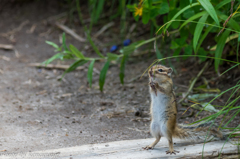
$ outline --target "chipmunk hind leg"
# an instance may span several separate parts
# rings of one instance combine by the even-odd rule
[[[169,155],[173,154],[177,155],[175,154],[180,152],[175,150],[174,150],[173,146],[172,135],[173,134],[169,133],[166,135],[167,140],[168,138],[169,146],[169,150],[165,152],[167,153],[165,154],[171,154]]]
[[[143,149],[148,150],[149,149],[153,149],[158,142],[159,142],[161,138],[160,134],[157,138],[156,136],[156,140],[151,144],[143,148]]]
[[[152,136],[156,138],[156,140],[151,144],[145,147],[143,148],[147,150],[149,149],[153,149],[158,142],[160,141],[161,137],[160,132],[160,128],[159,124],[153,121],[151,124],[150,128]]]

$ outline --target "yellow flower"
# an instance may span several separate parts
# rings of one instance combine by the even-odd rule
[[[137,8],[139,7],[135,7],[135,11],[134,15],[137,16],[137,15],[142,16],[143,7],[141,6],[142,7]]]

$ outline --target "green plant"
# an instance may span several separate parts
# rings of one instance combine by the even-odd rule
[[[84,57],[82,53],[77,48],[71,45],[67,48],[66,43],[65,34],[63,34],[63,43],[61,47],[59,47],[55,44],[51,42],[46,42],[56,48],[57,54],[43,63],[47,64],[56,59],[73,59],[76,61],[63,74],[72,71],[79,66],[84,64],[90,61],[88,76],[89,85],[91,86],[92,82],[92,72],[95,61],[104,60],[105,62],[100,74],[99,85],[101,92],[103,89],[108,68],[112,61],[120,61],[120,71],[119,75],[121,83],[124,84],[124,73],[126,61],[133,51],[141,46],[155,41],[162,36],[169,36],[178,33],[177,38],[172,39],[170,48],[174,51],[173,56],[177,56],[182,52],[183,55],[200,55],[199,58],[201,62],[206,60],[206,55],[214,57],[215,69],[217,71],[221,62],[222,54],[224,46],[228,43],[232,48],[236,48],[236,41],[232,39],[238,39],[237,44],[237,52],[238,52],[240,37],[239,14],[240,2],[236,2],[236,4],[232,5],[231,0],[212,0],[211,2],[208,0],[200,0],[197,2],[196,0],[184,1],[170,0],[172,1],[164,0],[142,0],[137,3],[128,4],[127,7],[130,11],[134,13],[134,17],[137,22],[141,17],[144,24],[146,24],[150,21],[155,28],[156,33],[162,32],[162,34],[150,39],[143,41],[138,41],[128,46],[124,47],[120,50],[120,54],[109,53],[105,56],[101,53],[90,36],[92,24],[98,21],[99,16],[103,9],[105,2],[104,0],[99,1],[89,0],[89,4],[93,7],[90,8],[91,12],[91,16],[93,20],[88,29],[84,24],[81,13],[79,1],[77,0],[76,3],[79,18],[83,25],[88,40],[98,57],[94,58]],[[165,56],[160,52],[161,48],[155,47],[156,54],[158,58],[162,58]],[[126,17],[126,14],[123,8],[126,2],[120,4],[121,8],[117,11],[122,13],[122,17]],[[159,28],[157,21],[159,17],[163,18],[165,24]],[[209,43],[214,43],[214,39],[217,42],[211,48]],[[238,54],[233,50],[236,56],[238,62]],[[227,16],[231,10],[232,12],[231,16]],[[185,59],[190,56],[184,56],[183,58]],[[230,35],[231,32],[235,32],[235,34]],[[206,41],[207,36],[210,40]],[[223,26],[219,25],[223,22]],[[172,31],[167,30],[176,29]]]
[[[240,22],[239,14],[240,4],[239,0],[236,5],[232,0],[222,0],[224,1],[216,0],[202,0],[178,1],[174,0],[170,1],[166,0],[142,0],[138,4],[128,5],[128,7],[134,14],[135,19],[138,20],[141,15],[142,17],[142,21],[145,25],[150,21],[156,23],[156,19],[160,14],[163,18],[165,24],[160,28],[156,25],[157,32],[163,31],[163,34],[167,33],[168,34],[167,30],[179,28],[180,36],[171,41],[171,49],[175,50],[173,56],[179,55],[182,49],[184,55],[192,55],[194,51],[195,55],[210,55],[216,57],[215,62],[215,66],[216,72],[221,62],[217,59],[222,57],[223,48],[227,42],[232,42],[229,40],[234,35],[230,35],[230,31],[235,32],[234,37],[240,39],[240,29],[239,20]],[[207,36],[211,38],[207,43],[212,43],[212,41],[216,40],[217,44],[210,49],[208,47],[212,44],[206,44],[203,47],[203,43]],[[205,58],[200,58],[201,62],[205,60]],[[223,22],[223,27],[219,24]],[[238,54],[236,54],[237,59],[238,61]],[[192,38],[194,40],[187,41]],[[233,45],[233,41],[230,45]],[[221,28],[221,30],[217,29]]]

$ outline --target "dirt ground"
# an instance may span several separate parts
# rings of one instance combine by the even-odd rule
[[[145,76],[139,80],[132,81],[132,79],[142,74],[145,70],[155,59],[155,53],[149,53],[149,55],[132,58],[127,64],[125,74],[125,81],[129,81],[123,86],[121,85],[118,77],[119,71],[119,65],[111,65],[107,75],[106,82],[103,93],[99,92],[98,81],[99,71],[103,65],[103,62],[98,62],[95,66],[95,71],[93,77],[93,89],[89,88],[87,82],[87,64],[85,69],[67,74],[62,81],[58,80],[64,71],[55,69],[42,69],[28,66],[29,63],[36,62],[42,62],[50,57],[54,54],[54,49],[45,43],[46,40],[59,44],[59,37],[63,32],[46,20],[51,17],[66,11],[53,5],[55,4],[47,4],[36,1],[35,3],[27,3],[23,5],[19,5],[8,6],[0,11],[0,34],[9,32],[19,27],[24,21],[27,24],[7,37],[0,36],[0,44],[12,44],[17,51],[0,49],[0,122],[0,151],[15,152],[24,152],[90,144],[121,140],[150,138],[149,125],[150,123],[148,113],[150,101],[148,89],[148,78]],[[190,79],[198,73],[202,66],[196,63],[193,58],[186,63],[175,65],[178,73],[173,76],[176,92],[186,92],[189,84]],[[239,78],[239,74],[236,70],[232,73],[236,76],[228,78],[228,83],[224,80],[219,79],[213,87],[222,90],[234,85]],[[67,34],[67,43],[75,45],[78,48],[84,48],[83,53],[87,56],[95,56],[92,50],[84,44],[80,43]],[[186,108],[179,105],[179,110],[178,115],[180,123],[188,123],[211,113],[205,111],[197,118],[191,117],[181,118],[182,114]],[[100,35],[98,40],[103,42],[108,42],[112,40],[110,34]],[[210,70],[204,74],[206,78],[213,79],[212,75],[217,76],[214,70]],[[80,35],[84,36],[81,26],[80,29],[75,31]],[[237,126],[240,122],[236,120],[231,126]],[[35,30],[31,32],[32,25],[36,26]],[[217,102],[222,104],[225,98]],[[61,64],[69,64],[69,62],[61,62]],[[198,110],[192,110],[197,114]],[[108,36],[105,41],[104,36]],[[106,50],[110,48],[104,48],[102,50]],[[172,62],[177,63],[174,59]]]

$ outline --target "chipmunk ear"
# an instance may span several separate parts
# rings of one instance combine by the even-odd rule
[[[167,74],[168,72],[168,74],[170,77],[173,71],[173,69],[171,68],[169,68]]]

